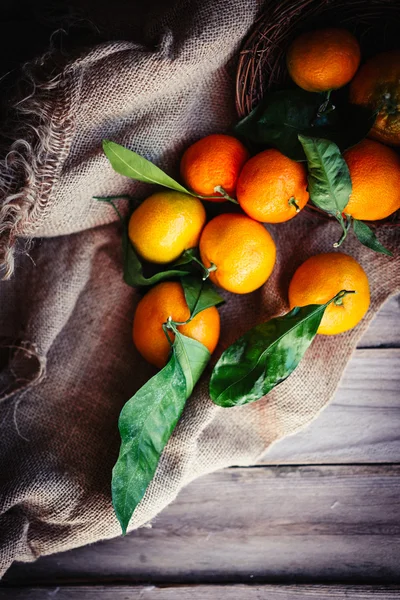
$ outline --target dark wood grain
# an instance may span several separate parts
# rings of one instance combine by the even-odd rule
[[[0,590],[0,600],[65,600],[211,600],[355,600],[400,600],[400,586],[325,586],[321,585],[309,586],[272,585],[252,586],[247,585],[207,586],[197,585],[195,586],[174,586],[168,587],[146,586],[88,586],[41,588],[28,589],[24,588]]]
[[[41,558],[36,563],[13,566],[5,579],[16,584],[114,581],[204,583],[311,582],[327,582],[400,583],[400,465],[269,467],[235,468],[214,473],[195,481],[181,492],[177,500],[159,515],[151,528],[142,529],[127,536],[81,548],[70,552]]]

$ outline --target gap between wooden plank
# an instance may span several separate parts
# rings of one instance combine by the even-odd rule
[[[372,321],[369,327],[359,342],[358,348],[377,348],[400,347],[400,327],[398,326],[400,315],[400,294],[389,299],[381,308]]]
[[[354,461],[354,451],[363,460],[379,462],[379,457],[383,460],[399,460],[398,414],[400,409],[399,376],[398,362],[400,355],[398,350],[374,349],[369,345],[367,350],[357,350],[342,383],[340,391],[330,407],[318,418],[318,435],[324,446],[320,445],[317,439],[313,439],[312,426],[303,432],[286,440],[280,444],[289,443],[283,453],[281,446],[277,457],[275,448],[275,458],[270,456],[268,460],[279,462],[298,462],[313,461],[312,455],[319,457],[318,463],[325,463],[326,468],[334,459],[343,461],[343,448],[348,451],[347,460]],[[381,313],[386,323],[385,327],[379,327],[377,331],[380,336],[383,328],[388,333],[397,332],[398,305],[396,300],[392,300],[385,306],[391,310],[382,309]],[[349,439],[348,426],[353,427],[353,440],[347,447],[342,445],[340,437]],[[323,427],[322,418],[326,413],[329,430]],[[374,333],[367,343],[376,343],[377,337]],[[290,441],[295,440],[296,453],[290,448]],[[357,431],[369,433],[357,439]],[[90,546],[87,550],[94,549],[94,556],[99,545]],[[391,437],[390,432],[395,425],[396,435]],[[329,414],[330,409],[336,412],[336,423],[333,414]],[[113,540],[103,544],[114,544],[119,540]],[[68,554],[78,553],[85,549],[79,549]],[[397,343],[396,338],[392,337],[390,343]],[[50,561],[55,557],[49,557],[41,560]],[[26,567],[35,569],[36,565],[26,565]],[[379,325],[379,316],[373,321]],[[395,307],[389,308],[392,302],[396,302]],[[331,445],[333,435],[336,444]],[[380,377],[370,375],[378,372]],[[302,442],[298,436],[305,436]],[[381,468],[391,468],[382,464]],[[394,313],[397,319],[394,324]],[[68,555],[62,554],[58,557],[63,557]],[[362,415],[368,422],[363,421]]]
[[[36,563],[14,565],[5,577],[5,582],[16,585],[126,582],[181,583],[328,583],[400,583],[400,465],[327,466],[239,468],[217,472],[195,481],[181,492],[177,499],[156,518],[151,528],[140,529],[126,536],[39,559]]]
[[[346,600],[350,598],[356,600],[400,600],[400,586],[329,586],[317,585],[299,586],[273,585],[251,586],[238,584],[233,586],[205,586],[201,585],[161,587],[151,586],[87,586],[44,588],[18,588],[0,589],[0,600],[50,600],[54,598],[58,600],[202,600],[327,600]]]
[[[369,349],[356,350],[345,372],[340,386],[333,400],[319,416],[303,430],[276,443],[263,457],[262,464],[318,464],[400,462],[400,349]]]

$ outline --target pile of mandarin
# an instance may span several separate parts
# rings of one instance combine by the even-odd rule
[[[247,294],[261,287],[271,275],[276,259],[276,245],[263,223],[281,223],[295,218],[308,202],[307,171],[304,163],[294,161],[275,149],[268,149],[251,157],[243,144],[230,135],[214,134],[199,140],[185,151],[180,166],[181,180],[197,197],[170,190],[159,191],[144,200],[131,216],[129,224],[129,237],[137,254],[150,263],[165,264],[177,260],[185,250],[198,247],[200,259],[211,281],[220,288],[236,294]],[[396,152],[382,143],[400,144],[400,121],[397,113],[397,125],[391,115],[379,116],[369,138],[344,152],[352,183],[352,191],[345,213],[361,220],[377,220],[385,218],[400,208],[400,158]],[[345,296],[342,302],[328,306],[318,332],[325,334],[341,333],[355,326],[365,314],[369,305],[369,287],[364,269],[351,257],[338,251],[311,257],[296,272],[289,287],[289,303],[291,307],[326,303],[342,289],[351,289],[357,293]],[[139,302],[134,320],[133,337],[137,349],[151,363],[161,367],[167,363],[170,347],[162,327],[169,317],[185,324],[179,327],[182,333],[203,343],[211,352],[215,349],[219,335],[219,315],[215,307],[204,310],[191,320],[181,284],[173,281],[157,284]],[[301,36],[294,41],[287,55],[288,70],[296,84],[308,91],[327,91],[346,85],[356,74],[360,61],[360,52],[357,41],[349,32],[342,30],[323,30]],[[351,96],[355,103],[379,107],[379,87],[386,78],[392,86],[384,95],[387,107],[400,100],[400,52],[393,52],[373,58],[361,68],[352,83]],[[242,211],[221,213],[207,222],[203,201],[222,202],[236,200]]]

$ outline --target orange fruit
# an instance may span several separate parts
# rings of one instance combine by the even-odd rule
[[[366,139],[344,152],[344,157],[348,166],[352,182],[352,192],[348,203],[343,212],[350,215],[357,219],[366,220],[377,220],[385,218],[400,208],[400,157],[391,149],[378,142]]]
[[[346,295],[339,304],[331,303],[326,309],[318,330],[320,334],[331,335],[341,333],[350,329],[357,325],[367,312],[370,301],[369,285],[366,273],[355,259],[348,255],[341,253],[327,253],[313,256],[306,260],[296,271],[289,285],[289,298],[290,308],[299,307],[314,304],[324,304],[330,300],[342,290],[355,291],[356,293]]]
[[[229,196],[234,196],[236,191],[236,184],[240,172],[249,155],[243,144],[234,137],[221,134],[212,134],[198,141],[189,147],[183,155],[180,166],[181,175],[186,185],[195,193],[202,196],[221,196],[221,199],[213,199],[217,202],[224,201],[223,196],[215,189],[220,185]]]
[[[133,322],[133,341],[140,354],[150,363],[161,368],[167,363],[171,348],[162,326],[167,321],[168,317],[177,322],[183,322],[189,319],[190,313],[182,286],[179,282],[162,282],[151,289],[138,303]],[[210,307],[197,314],[189,323],[177,327],[179,332],[202,343],[212,354],[218,342],[220,330],[220,319],[218,311],[215,307]],[[175,336],[173,332],[169,330],[169,336],[172,342]]]
[[[375,111],[379,111],[375,123],[370,132],[369,137],[390,145],[400,145],[400,49],[379,54],[369,60],[362,66],[351,84],[350,91],[350,102],[365,106]]]
[[[247,161],[240,174],[237,186],[237,196],[239,204],[246,213],[255,220],[268,223],[278,223],[290,220],[304,207],[309,198],[307,187],[307,175],[305,167],[302,163],[296,162],[290,159],[277,150],[269,149],[256,155]]]
[[[146,260],[155,263],[167,263],[175,260],[187,249],[197,246],[201,232],[206,220],[206,215],[204,207],[199,199],[183,193],[165,190],[156,193],[145,199],[133,213],[130,219],[128,229],[129,237],[137,253]]]
[[[347,30],[336,28],[328,28],[304,33],[295,39],[289,48],[286,59],[288,71],[294,82],[306,91],[315,92],[322,92],[339,88],[347,84],[354,76],[359,66],[361,55],[359,45],[356,38]]]
[[[223,214],[214,218],[207,224],[202,233],[199,246],[201,259],[204,265],[208,268],[215,264],[217,270],[210,272],[210,279],[217,285],[231,292],[242,294],[251,292],[263,285],[270,275],[274,267],[276,255],[276,246],[269,232],[259,223],[244,215],[238,214]]]

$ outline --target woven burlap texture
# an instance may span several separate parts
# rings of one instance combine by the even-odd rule
[[[111,470],[120,449],[116,420],[123,405],[155,371],[137,353],[131,341],[131,324],[139,294],[122,282],[121,231],[112,209],[93,200],[92,196],[124,194],[144,197],[150,189],[113,172],[101,150],[101,139],[108,138],[130,147],[175,175],[180,155],[190,142],[212,132],[226,131],[235,120],[234,103],[235,54],[260,8],[256,1],[186,0],[148,32],[160,42],[154,50],[126,42],[105,44],[90,51],[45,85],[37,85],[32,96],[20,105],[19,126],[25,133],[3,165],[1,225],[3,259],[11,275],[16,238],[34,238],[27,249],[20,239],[13,277],[1,283],[0,334],[2,340],[1,421],[0,563],[3,571],[15,560],[31,561],[37,557],[119,535],[120,529],[111,505],[110,490]],[[399,262],[376,254],[349,240],[343,249],[361,262],[371,281],[372,306],[365,320],[354,330],[338,337],[318,337],[293,375],[259,403],[227,410],[213,405],[208,396],[209,366],[188,402],[183,415],[162,456],[156,475],[131,521],[130,530],[148,522],[175,498],[181,488],[197,477],[223,467],[254,464],[271,443],[305,426],[325,407],[334,392],[356,342],[383,301],[400,287]],[[287,309],[287,286],[296,267],[309,256],[330,249],[339,232],[335,224],[303,214],[289,223],[269,228],[278,246],[277,264],[270,280],[260,291],[242,297],[225,294],[227,302],[221,309],[222,329],[219,352],[250,327]],[[397,229],[385,228],[381,233],[382,242],[395,251],[399,245]]]

